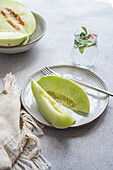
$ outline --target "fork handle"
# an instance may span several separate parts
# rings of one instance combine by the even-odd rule
[[[113,93],[110,92],[99,88],[88,84],[77,80],[75,80],[68,78],[69,79],[74,82],[89,88],[103,93],[109,96],[112,96],[113,98]]]

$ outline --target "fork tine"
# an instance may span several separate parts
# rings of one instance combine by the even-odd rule
[[[45,67],[46,71],[48,74],[49,75],[54,75],[54,73],[47,67]]]
[[[46,67],[44,67],[41,71],[46,75],[54,75],[54,73]]]
[[[57,76],[62,77],[60,74],[54,71],[47,67],[46,66],[46,70],[47,70],[49,74]]]
[[[44,67],[41,71],[46,75],[48,75]]]
[[[54,72],[50,69],[47,67],[45,67],[46,69],[49,73],[54,75]]]
[[[54,71],[47,67],[44,67],[41,71],[46,75],[53,75],[62,77],[62,76]]]

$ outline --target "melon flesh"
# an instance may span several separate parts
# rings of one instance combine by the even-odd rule
[[[0,0],[0,30],[3,31],[9,31],[13,30],[14,31],[18,31],[23,33],[27,33],[30,36],[34,31],[36,27],[36,23],[35,19],[33,15],[27,7],[26,9],[26,6],[19,2],[14,0]],[[14,29],[16,28],[15,26],[19,27],[19,29]],[[12,23],[14,24],[11,24]]]
[[[55,100],[49,95],[45,92],[37,82],[32,79],[31,80],[31,86],[33,94],[39,109],[44,118],[53,126],[57,128],[65,128],[69,127],[73,124],[75,123],[75,119],[72,117],[71,113],[69,113],[65,112]]]
[[[0,46],[11,46],[24,45],[28,42],[29,38],[33,33],[36,27],[36,23],[35,19],[33,15],[28,8],[27,8],[21,3],[15,0],[0,0]],[[4,33],[5,31],[6,35],[5,37]],[[16,33],[11,33],[14,32]],[[4,41],[3,39],[4,36]]]
[[[61,77],[55,76],[46,76],[41,78],[36,82],[47,92],[47,93],[57,101],[61,103],[65,106],[71,109],[76,112],[78,111],[79,113],[82,112],[86,115],[89,113],[90,105],[88,97],[84,90],[81,87],[70,80]]]

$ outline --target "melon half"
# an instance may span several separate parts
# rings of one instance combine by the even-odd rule
[[[33,33],[36,27],[36,23],[35,19],[33,15],[27,7],[21,3],[17,1],[13,0],[0,0],[0,30],[1,34],[5,32],[6,32],[6,37],[4,38],[6,42],[5,41],[5,46],[8,46],[9,42],[7,40],[9,35],[11,40],[10,32],[16,32],[17,34],[17,42],[15,43],[10,44],[13,46],[20,45],[18,39],[18,33],[22,33],[26,35],[27,33],[27,37],[31,36]],[[24,43],[25,45],[29,39],[28,37]],[[13,37],[12,35],[12,39],[13,41]],[[22,40],[24,36],[25,37],[24,35],[22,38]],[[20,35],[19,38],[20,40]],[[16,36],[15,39],[16,41]]]

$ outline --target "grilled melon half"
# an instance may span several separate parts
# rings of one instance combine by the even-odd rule
[[[8,39],[7,32],[13,32],[27,34],[29,36],[31,36],[33,33],[36,27],[36,23],[35,19],[33,15],[27,7],[21,3],[17,1],[13,0],[0,0],[0,31],[1,33],[6,32],[6,37],[5,39]],[[9,42],[7,42],[7,40],[5,40],[6,42],[5,45],[8,46]],[[15,45],[21,45],[16,43]],[[18,35],[17,37],[17,42],[18,40]],[[27,39],[25,42],[27,43]],[[14,42],[13,45],[14,47]],[[12,37],[13,39],[13,36]],[[11,37],[10,38],[11,40]]]

